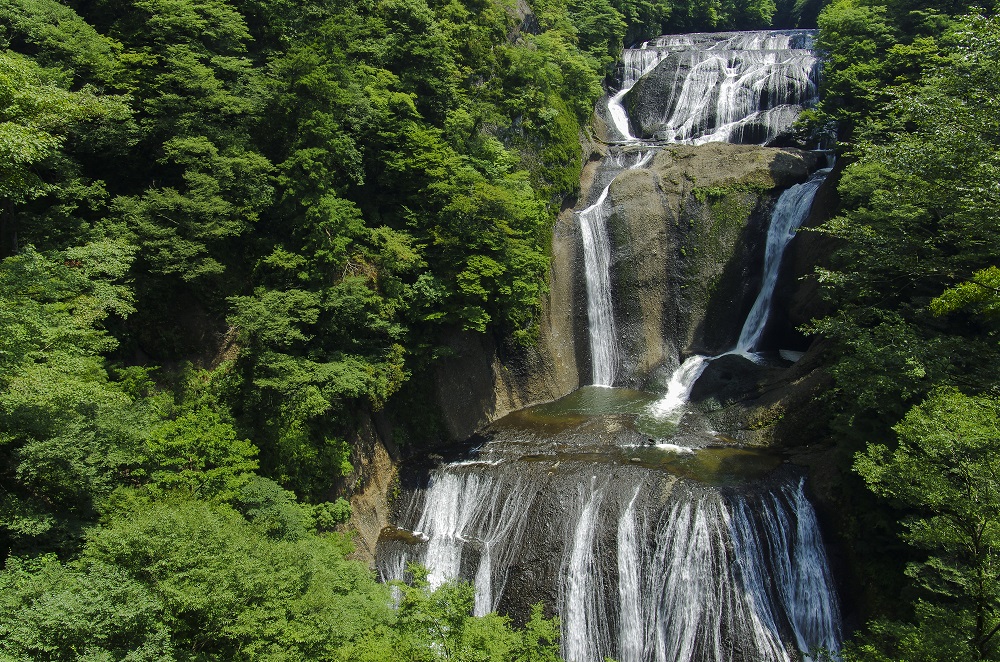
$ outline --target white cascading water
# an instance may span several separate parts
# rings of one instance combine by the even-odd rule
[[[457,577],[474,582],[476,615],[500,609],[524,616],[531,603],[541,599],[561,617],[562,653],[567,662],[601,662],[607,657],[623,662],[796,662],[821,649],[837,652],[841,638],[838,601],[815,514],[805,492],[804,481],[786,471],[765,485],[720,488],[676,476],[625,453],[604,436],[588,437],[572,413],[566,438],[548,440],[532,430],[487,442],[475,460],[444,464],[430,473],[427,487],[413,490],[398,523],[402,530],[379,541],[377,565],[383,579],[403,579],[409,562],[427,566],[432,587]],[[621,90],[608,100],[609,117],[626,149],[613,150],[598,185],[607,184],[592,205],[578,213],[583,240],[594,385],[613,386],[621,366],[612,305],[611,250],[607,228],[609,179],[628,168],[644,168],[657,150],[631,134],[650,118],[631,119],[622,104],[644,75],[674,76],[667,109],[656,119],[655,139],[675,142],[740,141],[752,134],[765,141],[787,129],[800,107],[815,101],[815,65],[806,31],[766,31],[749,33],[664,36],[623,53]],[[822,178],[818,176],[780,196],[768,235],[764,284],[732,354],[755,351],[767,318],[783,250],[806,214]],[[695,382],[715,357],[692,356],[676,369],[665,395],[650,407],[654,416],[679,422]],[[613,418],[601,433],[619,428]],[[667,75],[657,67],[675,67]]]
[[[498,491],[494,477],[485,472],[465,471],[461,472],[442,472],[434,477],[433,489],[428,489],[419,520],[411,525],[415,534],[428,542],[420,561],[429,570],[428,581],[433,589],[446,581],[461,576],[463,567],[463,553],[469,541],[475,541],[477,561],[474,581],[476,586],[475,615],[483,615],[496,609],[495,597],[502,593],[513,554],[512,545],[517,545],[526,525],[518,508],[530,506],[534,493],[527,484],[518,485],[513,492]],[[399,577],[405,570],[405,563],[386,573]]]
[[[592,369],[592,384],[600,386],[613,386],[619,363],[618,338],[614,320],[611,274],[611,260],[612,248],[607,227],[607,220],[610,213],[606,201],[611,185],[610,181],[593,204],[577,213],[580,224],[584,258],[584,268],[587,297],[588,321]],[[643,150],[629,155],[619,153],[616,164],[619,170],[643,168],[653,156],[653,150]],[[623,161],[631,157],[632,163],[625,165]]]
[[[687,484],[669,490],[652,471],[645,479],[631,475],[596,477],[577,472],[545,472],[537,464],[512,459],[488,481],[478,481],[468,463],[449,464],[434,472],[418,522],[403,520],[402,526],[422,525],[426,542],[384,550],[378,564],[385,579],[402,579],[401,568],[413,560],[432,568],[439,558],[463,560],[446,575],[438,569],[435,580],[462,577],[474,580],[477,606],[531,599],[523,595],[503,596],[509,572],[527,572],[540,596],[555,589],[562,628],[562,653],[567,662],[600,662],[607,656],[623,662],[790,662],[817,649],[838,651],[840,638],[838,602],[816,518],[801,479],[785,479],[775,487],[745,491]],[[545,549],[558,558],[548,561],[555,587],[538,585],[545,573]],[[492,579],[483,578],[483,556],[493,553]],[[501,525],[513,521],[534,522],[533,527]],[[632,482],[632,489],[614,489],[623,482]],[[460,497],[455,488],[461,484],[468,490]],[[556,520],[564,526],[538,526]],[[664,491],[671,495],[661,506]]]
[[[655,137],[660,142],[701,144],[714,141],[745,142],[747,126],[756,125],[763,127],[759,133],[764,144],[790,128],[802,108],[816,102],[818,61],[811,49],[813,32],[804,30],[733,33],[705,33],[663,36],[623,52],[620,69],[621,88],[606,101],[611,123],[620,140],[634,145],[643,142],[633,136],[629,115],[621,102],[639,81],[661,67],[671,67],[669,97]],[[617,376],[620,359],[613,307],[613,291],[610,271],[612,247],[607,231],[609,182],[594,203],[579,213],[584,255],[593,385],[612,386]],[[675,417],[707,363],[702,361],[695,365],[683,364],[672,379],[668,393],[652,413],[667,418]],[[626,167],[621,163],[622,153],[611,154],[621,170],[645,167],[655,150],[647,148],[638,161]],[[759,311],[765,320],[770,301],[762,303]]]
[[[829,168],[815,172],[807,182],[790,187],[781,194],[771,215],[765,250],[765,258],[761,288],[743,325],[735,348],[717,356],[694,355],[685,360],[672,374],[666,394],[649,407],[649,413],[659,419],[677,422],[683,414],[685,406],[696,382],[711,361],[727,354],[740,354],[752,359],[771,311],[771,306],[784,252],[797,230],[809,215],[815,195],[829,173]]]
[[[751,513],[746,503],[739,503],[739,517],[734,519],[734,550],[746,583],[760,604],[765,604],[767,586],[773,582],[776,586],[782,610],[791,627],[797,648],[805,654],[805,660],[812,660],[809,654],[817,650],[838,651],[841,637],[837,600],[827,592],[832,580],[824,550],[812,537],[819,534],[814,512],[807,500],[801,479],[796,487],[788,485],[766,497],[774,505]],[[781,550],[766,559],[760,556],[762,550]],[[762,568],[771,568],[770,575],[761,575]],[[790,504],[791,511],[782,508],[783,504]],[[790,511],[796,514],[794,522],[789,516]],[[794,541],[788,540],[794,527]],[[755,516],[757,526],[750,526]]]
[[[603,657],[600,650],[600,643],[608,639],[607,622],[604,606],[595,541],[599,522],[600,509],[604,496],[604,489],[596,486],[596,477],[592,477],[589,485],[578,485],[578,499],[581,505],[576,523],[567,539],[567,550],[563,555],[563,567],[561,573],[559,610],[564,620],[562,648],[566,660],[599,660]]]
[[[587,292],[589,337],[590,342],[593,384],[603,386],[613,385],[618,364],[617,334],[614,321],[611,276],[611,245],[606,226],[607,214],[605,203],[610,185],[608,185],[594,204],[578,213],[584,252],[585,278]]]
[[[659,49],[649,49],[644,46],[639,49],[627,49],[623,51],[621,63],[621,89],[613,95],[609,96],[607,105],[613,126],[618,133],[621,140],[629,142],[636,140],[631,131],[628,115],[621,102],[625,96],[640,78],[654,69],[672,51]]]
[[[811,50],[813,32],[803,30],[737,33],[709,33],[661,37],[634,49],[625,49],[622,58],[622,89],[609,100],[608,108],[615,127],[625,141],[635,140],[631,129],[638,124],[647,138],[670,143],[700,144],[716,141],[767,144],[791,126],[801,110],[817,101],[818,60]],[[667,80],[667,98],[654,109],[640,110],[639,117],[630,118],[623,106],[626,96],[639,80],[658,69],[657,80]]]
[[[781,194],[772,213],[768,230],[765,251],[765,258],[761,288],[744,323],[735,351],[739,353],[749,353],[755,350],[765,327],[771,308],[772,300],[784,252],[797,230],[808,216],[815,196],[830,170],[826,169],[815,172],[808,181],[791,187]]]
[[[618,662],[642,662],[646,645],[645,628],[641,591],[641,577],[644,547],[639,524],[637,520],[636,504],[642,489],[641,482],[622,515],[617,532],[617,551],[620,613],[619,640],[619,653]]]
[[[693,355],[685,360],[673,373],[669,381],[666,393],[657,401],[651,405],[649,411],[655,418],[678,422],[696,381],[704,372],[713,357],[701,355]]]

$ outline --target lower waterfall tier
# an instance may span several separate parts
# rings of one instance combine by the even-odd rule
[[[542,602],[561,617],[563,656],[570,662],[601,662],[606,656],[622,662],[748,662],[797,660],[814,649],[837,650],[840,639],[838,602],[813,508],[806,497],[804,481],[774,455],[736,448],[686,448],[670,445],[652,446],[631,420],[648,403],[632,391],[616,395],[616,389],[590,389],[564,403],[530,410],[495,428],[494,437],[467,457],[432,470],[427,485],[411,490],[397,530],[382,536],[377,566],[385,579],[403,579],[408,563],[417,562],[429,568],[432,586],[460,577],[476,584],[476,613],[498,611],[524,619],[533,603]]]

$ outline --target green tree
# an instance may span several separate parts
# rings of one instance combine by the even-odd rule
[[[246,485],[257,466],[256,457],[258,450],[248,441],[238,439],[232,425],[224,421],[216,410],[202,408],[161,423],[150,430],[145,444],[151,484],[163,489],[183,489],[210,499],[231,500]]]
[[[12,558],[0,576],[0,654],[5,660],[32,661],[108,660],[146,662],[169,662],[176,659],[164,616],[162,602],[144,586],[119,568],[102,564],[65,566],[50,557],[31,562]]]
[[[993,266],[974,272],[970,279],[947,289],[938,297],[933,300],[930,305],[932,312],[939,316],[961,312],[974,315],[982,319],[989,325],[991,334],[995,333],[1000,311],[1000,268]]]
[[[475,589],[467,582],[446,582],[432,591],[427,581],[425,568],[413,567],[414,581],[410,584],[400,584],[396,587],[400,594],[396,621],[391,630],[377,631],[377,637],[366,638],[342,649],[343,660],[357,660],[361,662],[436,662],[448,660],[467,662],[556,662],[559,658],[559,634],[558,619],[545,619],[540,605],[534,606],[530,618],[523,629],[511,627],[510,618],[493,613],[478,617],[472,616]]]
[[[231,258],[224,257],[236,248],[235,240],[253,227],[262,209],[267,208],[272,191],[270,180],[271,164],[259,154],[236,147],[222,150],[205,136],[169,138],[162,146],[162,157],[159,162],[166,170],[181,173],[177,187],[169,186],[148,189],[140,199],[120,197],[115,204],[116,210],[128,223],[134,242],[141,247],[140,255],[146,267],[158,275],[173,275],[187,282],[196,282],[222,274]]]
[[[619,56],[625,35],[627,25],[623,16],[610,0],[577,0],[568,3],[569,15],[576,29],[580,48],[594,59],[600,71],[610,73]]]
[[[44,256],[30,247],[0,263],[0,468],[0,556],[13,547],[25,549],[56,543],[71,547],[82,523],[95,518],[96,504],[129,478],[139,461],[143,434],[150,420],[150,407],[135,400],[108,379],[103,354],[117,345],[103,327],[107,319],[132,312],[131,291],[121,283],[134,251],[122,242],[99,242]]]
[[[65,71],[79,82],[99,85],[114,84],[124,72],[121,56],[121,44],[99,32],[72,8],[54,0],[4,0],[0,5],[0,23],[8,27],[6,37],[13,50],[33,57],[37,63],[45,67]]]
[[[343,558],[350,546],[339,536],[311,536],[292,541],[274,539],[227,506],[204,503],[178,494],[165,500],[123,499],[107,526],[95,532],[83,555],[83,563],[112,565],[146,587],[162,606],[173,646],[182,659],[224,660],[245,657],[275,657],[319,660],[336,659],[337,648],[393,620],[387,588],[375,582],[366,566]]]
[[[623,46],[628,47],[636,45],[651,38],[667,32],[664,28],[673,10],[673,5],[661,0],[615,0],[611,3],[620,13],[626,24],[626,30],[623,40]]]
[[[0,202],[0,257],[16,253],[20,243],[42,241],[70,230],[80,233],[79,220],[74,213],[75,209],[101,196],[100,187],[92,188],[86,180],[80,177],[76,165],[64,154],[67,143],[78,139],[83,131],[99,131],[100,125],[122,121],[130,115],[123,97],[102,95],[90,86],[71,92],[64,76],[58,70],[46,69],[23,55],[6,51],[0,53]]]
[[[904,540],[927,556],[907,565],[907,574],[924,593],[924,602],[918,606],[918,626],[909,628],[897,626],[894,648],[913,646],[914,637],[932,644],[922,654],[928,659],[954,659],[955,646],[962,650],[958,658],[980,660],[997,659],[1000,652],[997,635],[1000,630],[1000,399],[984,396],[966,396],[953,389],[938,390],[923,403],[911,409],[895,429],[899,442],[893,450],[882,444],[869,444],[867,451],[857,456],[854,467],[873,491],[906,508]],[[882,625],[881,635],[893,633]]]
[[[935,385],[948,383],[986,388],[994,382],[997,346],[986,332],[983,320],[963,313],[942,317],[945,307],[931,305],[934,299],[996,263],[997,227],[994,213],[1000,202],[994,183],[1000,176],[997,157],[1000,114],[996,99],[1000,84],[994,64],[1000,53],[1000,27],[995,19],[972,18],[960,23],[942,40],[949,45],[941,60],[921,78],[918,85],[899,88],[886,112],[865,127],[853,152],[856,159],[844,171],[838,188],[842,201],[842,212],[821,230],[843,241],[830,269],[817,271],[838,309],[813,327],[841,344],[842,350],[832,368],[840,389],[851,397],[843,399],[844,433],[850,434],[850,425],[867,435],[864,425],[896,422]]]

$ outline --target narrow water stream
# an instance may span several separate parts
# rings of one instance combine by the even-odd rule
[[[613,175],[625,170],[643,168],[655,154],[653,147],[645,150],[628,152],[615,152],[611,158],[613,162],[612,177],[593,204],[578,212],[584,256],[592,372],[592,384],[611,387],[615,382],[619,363],[618,336],[614,320],[611,274],[611,244],[607,229],[608,210],[606,202]]]

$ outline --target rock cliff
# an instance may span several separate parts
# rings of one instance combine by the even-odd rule
[[[763,234],[775,201],[783,189],[805,180],[817,166],[817,155],[802,150],[714,143],[698,146],[666,146],[645,167],[620,173],[612,182],[607,199],[613,210],[608,222],[614,246],[612,270],[616,313],[624,359],[624,385],[659,390],[682,358],[692,353],[717,354],[732,347],[759,286],[759,265],[763,258]],[[443,429],[439,439],[419,439],[421,448],[461,440],[508,413],[531,404],[557,399],[589,381],[590,370],[582,248],[577,217],[569,206],[559,215],[553,231],[549,290],[535,347],[512,347],[488,335],[454,332],[445,339],[452,353],[433,367],[433,402],[439,409]],[[785,415],[811,399],[818,381],[805,366],[787,372],[785,363],[771,368],[721,364],[704,378],[724,382],[727,401],[706,403],[706,415],[743,443],[768,444],[776,437],[795,436],[798,417]],[[379,532],[387,522],[398,454],[389,439],[389,425],[369,425],[363,455],[354,459],[361,468],[352,486],[359,557],[370,559]],[[789,323],[800,323],[814,304],[815,291],[787,277],[781,293],[795,313],[781,320],[776,334],[791,334]],[[584,169],[581,200],[593,200],[605,184],[598,161],[602,148],[593,143],[585,147],[593,157]],[[821,237],[798,242],[787,258],[799,274],[807,269],[805,262],[823,250]]]
[[[732,347],[759,286],[756,274],[763,259],[763,234],[775,200],[782,189],[803,181],[816,166],[816,155],[801,150],[718,143],[697,146],[670,146],[659,151],[647,168],[625,171],[612,182],[608,198],[614,210],[608,222],[615,246],[612,269],[616,295],[616,313],[627,363],[628,386],[660,386],[682,357],[690,353],[717,354]]]

